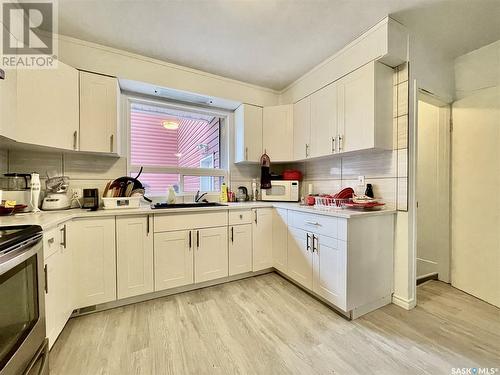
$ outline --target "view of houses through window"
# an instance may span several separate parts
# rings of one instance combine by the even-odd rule
[[[220,117],[168,108],[157,105],[138,103],[132,103],[130,107],[130,148],[129,155],[130,175],[135,176],[140,168],[145,168],[140,178],[146,187],[147,194],[155,196],[165,196],[169,186],[173,186],[176,192],[219,191],[225,171],[221,170],[220,153],[220,133],[221,121]]]

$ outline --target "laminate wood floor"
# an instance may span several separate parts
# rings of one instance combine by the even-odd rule
[[[51,375],[106,374],[120,375],[137,374],[270,374],[452,374],[452,368],[475,367],[500,367],[500,310],[443,283],[434,281],[418,286],[419,306],[411,311],[406,311],[393,305],[389,305],[352,322],[345,320],[330,309],[278,275],[273,273],[260,276],[71,319],[50,353]]]

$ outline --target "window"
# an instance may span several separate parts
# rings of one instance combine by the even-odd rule
[[[225,164],[220,156],[225,154],[222,139],[224,118],[195,108],[175,108],[168,105],[131,100],[129,108],[130,132],[129,163],[130,175],[135,176],[142,166],[144,170],[139,178],[146,188],[146,193],[152,196],[165,196],[169,186],[173,186],[176,192],[219,191],[221,183],[226,176],[226,170],[222,168]]]

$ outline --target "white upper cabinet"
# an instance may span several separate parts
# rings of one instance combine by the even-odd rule
[[[337,134],[337,84],[334,82],[311,95],[311,123],[309,157],[319,157],[333,154],[335,151],[335,145]]]
[[[263,152],[262,142],[263,138],[263,111],[262,107],[245,104],[241,104],[235,111],[235,163],[246,162],[259,162]]]
[[[293,142],[291,141],[293,138],[293,105],[281,105],[277,106],[263,107],[263,149],[269,156],[272,162],[289,161],[293,159]]]
[[[309,157],[311,122],[311,98],[309,96],[293,104],[293,160],[302,160]]]
[[[117,294],[119,299],[153,292],[153,241],[152,218],[148,215],[142,216],[120,217],[116,217],[117,264]]]
[[[17,69],[17,124],[15,134],[15,141],[67,150],[78,150],[79,113],[78,74],[77,70],[59,61],[56,69]]]
[[[371,62],[337,81],[338,89],[337,95],[338,105],[338,121],[337,152],[348,152],[372,149],[392,149],[393,143],[392,133],[393,127],[392,115],[393,111],[392,105],[393,89],[392,85],[393,69],[377,62]]]
[[[120,153],[118,110],[119,100],[119,87],[117,78],[86,72],[80,71],[80,150],[83,151],[118,154]]]
[[[3,80],[0,80],[0,135],[11,139],[15,139],[15,134],[17,119],[17,72],[16,67],[4,69],[5,76]],[[2,25],[2,33],[9,33]]]

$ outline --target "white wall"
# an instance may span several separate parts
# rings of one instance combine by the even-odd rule
[[[460,57],[456,60],[455,67],[457,87],[457,97],[461,98],[453,103],[452,166],[452,265],[451,273],[452,285],[488,302],[500,307],[500,196],[497,191],[500,183],[500,41],[499,41]]]

